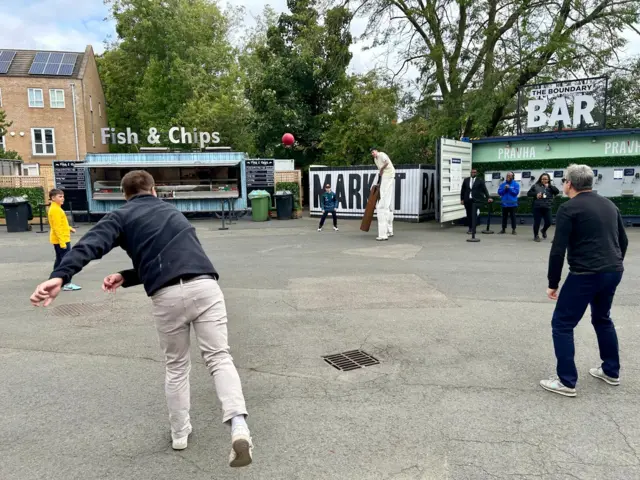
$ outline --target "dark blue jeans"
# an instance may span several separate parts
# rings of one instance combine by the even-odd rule
[[[566,387],[575,388],[578,377],[575,361],[574,330],[586,311],[587,306],[591,304],[591,311],[592,323],[596,333],[602,362],[602,368],[605,374],[618,379],[620,366],[617,334],[610,315],[610,311],[616,289],[622,279],[622,272],[605,272],[586,275],[569,274],[560,292],[552,320],[552,333],[557,364],[557,375]]]
[[[56,270],[60,264],[64,256],[70,251],[71,247],[71,243],[67,243],[65,249],[61,249],[60,245],[56,244],[54,246],[56,257],[53,269]]]

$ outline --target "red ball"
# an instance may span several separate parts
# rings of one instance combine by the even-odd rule
[[[294,144],[295,143],[295,139],[293,135],[289,133],[287,133],[283,135],[282,139],[282,143],[287,146],[290,146]]]

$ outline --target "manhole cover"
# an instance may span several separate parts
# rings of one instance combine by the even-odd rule
[[[324,360],[335,368],[342,371],[348,371],[378,364],[380,363],[377,359],[361,350],[354,350],[350,351],[322,357]]]
[[[90,303],[71,303],[69,304],[60,305],[53,308],[52,314],[56,316],[67,317],[73,317],[89,315],[94,315],[105,310],[104,304]]]

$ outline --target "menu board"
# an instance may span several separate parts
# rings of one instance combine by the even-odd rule
[[[76,190],[86,190],[86,185],[84,164],[78,162],[58,161],[53,162],[55,183],[56,187],[63,190],[69,189]]]
[[[248,194],[255,190],[263,190],[269,192],[271,196],[271,201],[273,202],[273,196],[275,192],[275,161],[272,159],[259,159],[255,160],[245,160],[247,193]],[[248,205],[251,206],[251,200],[248,198]]]
[[[261,160],[246,160],[245,166],[246,164],[247,188],[249,189],[253,188],[254,189],[264,187],[274,187],[275,175],[275,160],[263,159]]]
[[[87,211],[88,207],[86,188],[86,177],[84,164],[79,162],[63,161],[53,161],[54,179],[56,188],[63,190],[65,194],[65,202],[62,209],[68,211],[72,208],[74,212]]]

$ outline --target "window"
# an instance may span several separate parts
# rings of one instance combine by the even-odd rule
[[[39,169],[39,165],[37,164],[23,164],[21,167],[21,171],[23,176],[39,176],[40,174]]]
[[[50,108],[65,108],[65,104],[64,89],[49,89],[50,97]]]
[[[2,91],[0,88],[0,107],[2,107]]]
[[[43,90],[35,88],[28,89],[29,107],[34,108],[44,108]]]
[[[55,155],[55,140],[54,129],[50,128],[32,128],[32,147],[34,155]]]
[[[4,136],[0,136],[0,152],[2,152],[6,151],[6,147],[5,140]]]
[[[89,96],[89,100],[90,112],[93,112],[92,98],[93,97]]]
[[[102,115],[101,103],[99,101],[99,116],[101,119]],[[1,96],[0,98],[0,107],[1,105]]]

